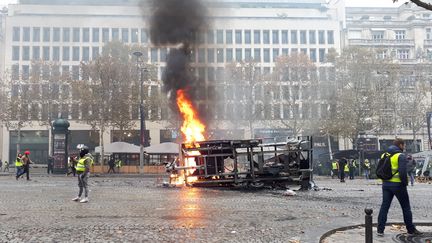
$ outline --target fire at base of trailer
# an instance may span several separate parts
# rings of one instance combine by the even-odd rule
[[[200,186],[244,186],[258,188],[267,186],[278,187],[283,187],[287,185],[299,184],[303,190],[308,190],[315,186],[313,182],[312,147],[312,138],[308,136],[295,139],[290,139],[286,142],[280,143],[269,143],[263,144],[261,139],[243,140],[216,140],[196,142],[193,145],[189,144],[182,144],[180,156],[177,160],[167,165],[167,170],[170,174],[170,185],[177,185]]]

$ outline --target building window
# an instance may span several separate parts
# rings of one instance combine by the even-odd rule
[[[372,31],[372,39],[375,40],[380,40],[384,39],[384,31]]]
[[[210,44],[214,44],[214,31],[212,30],[208,30],[207,33],[207,43]]]
[[[289,54],[289,48],[282,48],[282,55],[284,56],[288,56]]]
[[[72,50],[72,61],[80,61],[80,54],[79,47],[73,47]]]
[[[318,32],[319,41],[318,39],[319,43],[320,44],[325,44],[325,31],[321,30],[319,31]]]
[[[90,40],[90,29],[88,28],[83,28],[82,33],[83,31],[82,36],[82,41],[85,42],[89,42]]]
[[[167,48],[161,48],[160,51],[160,62],[166,62],[167,58]]]
[[[11,76],[12,80],[19,80],[19,66],[18,64],[14,64],[13,66],[12,64],[12,71]]]
[[[316,44],[316,31],[314,30],[310,30],[309,33],[309,43],[312,44]]]
[[[59,42],[60,40],[60,28],[53,28],[53,41],[55,42]]]
[[[199,48],[198,51],[198,62],[200,63],[204,63],[205,61],[205,49],[201,48]]]
[[[92,58],[93,60],[98,58],[99,56],[99,47],[92,47]]]
[[[113,28],[112,31],[112,41],[119,41],[119,36],[120,38],[119,33],[119,29],[117,28]]]
[[[38,46],[33,46],[32,49],[33,47],[33,51],[32,55],[33,54],[32,56],[33,60],[39,60],[40,58],[40,47]]]
[[[127,43],[129,42],[129,29],[125,28],[123,28],[122,31],[122,42]]]
[[[28,27],[23,27],[23,42],[29,42],[30,40],[30,28]]]
[[[226,48],[226,62],[229,63],[233,61],[233,50],[232,48],[228,48],[227,50]]]
[[[38,27],[33,27],[33,42],[39,42],[40,40],[40,28]]]
[[[207,74],[208,74],[207,80],[210,82],[214,82],[215,80],[215,71],[213,67],[209,67],[207,70]]]
[[[242,50],[241,48],[236,48],[236,60],[237,62],[241,62],[243,60],[242,53],[243,55]]]
[[[13,46],[12,49],[12,60],[15,61],[19,61],[20,53],[20,47],[18,46]]]
[[[261,58],[261,49],[259,48],[255,48],[254,51],[254,60],[260,63],[262,61]]]
[[[80,42],[80,29],[78,28],[73,28],[72,33],[73,31],[72,36],[73,43],[74,42]]]
[[[82,60],[85,61],[89,61],[89,57],[90,55],[89,51],[89,47],[83,47],[82,50]]]
[[[251,61],[252,59],[252,52],[250,48],[246,48],[245,51],[245,60],[247,61]]]
[[[254,44],[261,44],[261,34],[260,30],[254,30]]]
[[[31,60],[30,59],[30,47],[28,46],[23,46],[22,49],[22,60],[27,61]]]
[[[245,30],[245,44],[251,44],[251,30]]]
[[[75,80],[79,80],[79,66],[75,65],[73,66],[72,67],[72,79]]]
[[[282,30],[281,34],[282,40],[282,44],[288,44],[288,30]]]
[[[136,28],[132,29],[131,30],[131,42],[134,43],[138,43],[138,29],[134,29]]]
[[[44,27],[43,30],[43,41],[46,42],[50,42],[50,38],[51,32],[49,27]]]
[[[317,61],[316,54],[316,50],[317,49],[313,48],[311,49],[310,50],[310,59],[312,62],[316,62]]]
[[[272,43],[275,44],[279,44],[279,30],[273,30],[272,33]]]
[[[432,38],[432,28],[426,28],[426,38],[427,40],[431,40]]]
[[[49,61],[50,59],[50,47],[46,46],[44,47],[43,48],[43,60],[45,61]]]
[[[217,49],[217,62],[219,63],[223,63],[224,61],[224,50],[222,48],[218,48],[220,49]]]
[[[148,43],[148,36],[147,32],[148,33],[147,29],[141,29],[141,43]]]
[[[29,65],[22,65],[22,79],[24,80],[28,80],[29,78]]]
[[[263,50],[264,54],[264,61],[265,63],[269,63],[270,61],[270,49],[268,48],[266,48]]]
[[[233,42],[233,34],[232,30],[226,30],[226,44],[232,44]]]
[[[273,49],[273,62],[277,62],[276,61],[279,56],[279,49]]]
[[[70,28],[63,28],[63,42],[70,42]]]
[[[305,30],[301,30],[300,33],[300,44],[306,44],[306,39],[307,41],[306,36],[307,34]]]
[[[223,44],[223,30],[217,30],[216,33],[217,44]]]
[[[13,41],[20,41],[20,27],[13,27]]]
[[[96,42],[95,43],[99,42],[99,28],[92,28],[92,42]]]
[[[105,43],[109,42],[109,29],[107,28],[103,28],[102,31],[102,42]]]
[[[62,60],[65,61],[69,61],[70,59],[70,47],[63,47]]]
[[[324,63],[325,61],[325,49],[321,48],[319,50],[319,61],[320,63]]]
[[[208,63],[213,63],[215,62],[214,49],[210,48],[211,49],[207,49],[207,55]]]
[[[296,30],[291,30],[291,44],[298,44],[298,37],[297,35],[298,31]]]
[[[154,63],[158,62],[158,49],[156,48],[151,48],[151,62]]]
[[[401,40],[406,38],[406,31],[404,30],[396,30],[395,32],[395,36],[396,40]]]
[[[53,61],[60,61],[60,49],[57,45],[57,47],[53,47],[52,51],[53,53]]]
[[[263,43],[266,44],[270,44],[270,31],[268,30],[264,30],[263,33]]]
[[[409,50],[405,49],[401,50],[397,50],[397,58],[400,59],[409,59]]]
[[[330,30],[328,31],[327,32],[327,44],[334,44],[334,31]]]
[[[242,31],[240,30],[236,30],[235,33],[235,40],[236,44],[240,44],[244,43],[242,41]]]

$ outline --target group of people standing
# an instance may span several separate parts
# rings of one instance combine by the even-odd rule
[[[332,161],[332,168],[331,172],[332,180],[336,175],[340,180],[340,182],[345,182],[345,177],[349,177],[350,180],[353,180],[355,176],[355,173],[359,165],[355,159],[348,159],[345,157],[342,158],[337,160]],[[366,159],[363,164],[365,176],[366,179],[369,179],[370,169],[370,165],[369,160]]]
[[[112,158],[108,161],[109,169],[107,173],[116,173],[114,168],[116,167],[117,169],[117,173],[121,171],[120,170],[122,166],[122,161],[120,159],[116,160],[113,159],[115,158]]]
[[[20,153],[18,155],[15,162],[16,172],[16,180],[17,180],[22,176],[25,174],[26,174],[26,178],[29,182],[30,178],[30,164],[32,164],[32,162],[29,157],[30,155],[30,150],[29,152],[28,150],[24,152],[24,155]]]

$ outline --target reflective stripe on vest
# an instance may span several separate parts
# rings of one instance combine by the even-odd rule
[[[23,165],[23,163],[21,162],[22,161],[17,159],[15,162],[15,166],[18,167],[24,166]]]
[[[335,162],[332,163],[332,168],[333,170],[337,170],[337,163]]]
[[[85,166],[85,160],[87,159],[86,157],[84,158],[79,159],[75,167],[76,171],[79,172],[84,172],[86,167]]]
[[[396,153],[390,158],[392,171],[392,175],[393,174],[395,175],[389,180],[386,181],[393,182],[401,182],[401,181],[398,170],[398,159],[401,153]]]

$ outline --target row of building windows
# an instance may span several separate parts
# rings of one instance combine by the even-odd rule
[[[296,118],[300,119],[325,118],[328,114],[328,104],[313,104],[307,103],[291,105],[287,104],[256,104],[252,106],[239,103],[217,103],[212,106],[206,105],[199,105],[198,109],[205,114],[213,114],[211,118],[217,119],[240,120],[246,120],[251,119],[250,114],[254,114],[252,118],[258,120],[263,119],[267,120],[290,119]],[[26,120],[46,120],[49,118],[58,118],[60,117],[75,120],[88,119],[92,114],[92,110],[98,108],[94,107],[83,107],[79,104],[67,104],[22,104],[19,111],[20,118]],[[173,118],[173,114],[166,108],[153,106],[148,109],[146,120],[164,120]],[[139,105],[131,106],[128,111],[130,119],[139,120]],[[18,115],[18,111],[16,108],[11,116],[17,119]]]
[[[12,41],[35,42],[93,42],[97,43],[102,42],[107,42],[117,40],[127,43],[148,43],[148,30],[143,28],[80,28],[38,27],[13,27]],[[207,32],[198,34],[198,42],[202,44],[289,44],[334,44],[334,30],[208,30]]]
[[[279,56],[293,55],[300,53],[308,56],[312,62],[318,62],[322,63],[326,62],[326,54],[329,49],[321,48],[235,48],[199,48],[191,54],[191,62],[202,63],[229,63],[235,61],[237,62],[254,60],[260,63],[268,63],[275,62]],[[100,54],[100,47],[58,46],[51,47],[47,46],[39,47],[41,46],[12,46],[12,61],[28,61],[33,60],[56,61],[88,61],[97,58]],[[167,48],[145,48],[142,52],[146,61],[150,57],[151,63],[166,62],[168,50]]]

